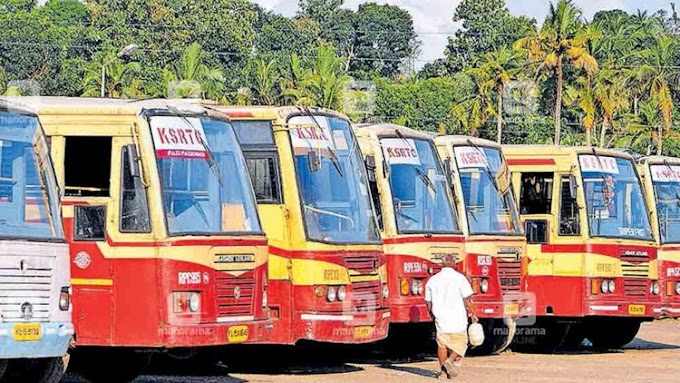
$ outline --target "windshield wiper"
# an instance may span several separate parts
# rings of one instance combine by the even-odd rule
[[[339,159],[332,142],[332,136],[327,139],[329,140],[328,145],[328,150],[331,156],[330,159],[340,176],[344,178],[344,176]],[[317,130],[323,135],[324,132],[320,125],[313,114],[307,106],[303,107],[302,108],[306,115],[311,118],[315,125]]]
[[[203,139],[202,134],[197,134],[196,136],[199,142],[202,146],[207,155],[205,159],[209,167],[212,171],[216,177],[221,187],[225,186],[219,166],[208,145]],[[193,130],[195,128],[184,114],[182,113],[176,108],[174,106],[166,105],[166,107],[171,113],[177,117],[181,118],[184,123]]]
[[[427,187],[431,189],[434,194],[438,194],[437,193],[436,187],[427,174],[418,166],[410,166],[416,172],[420,179]],[[417,153],[417,149],[411,146],[410,142],[407,140],[399,130],[395,130],[395,134],[409,146],[413,150]]]
[[[484,163],[484,171],[489,179],[492,185],[500,195],[502,192],[500,189],[500,185],[499,185],[495,175],[491,170],[490,165],[487,160],[484,151],[469,138],[466,142],[475,149],[480,154],[481,158]]]

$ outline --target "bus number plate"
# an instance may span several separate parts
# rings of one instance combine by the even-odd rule
[[[373,326],[359,326],[354,328],[354,339],[366,339],[371,337],[374,329]]]
[[[644,305],[630,305],[628,309],[628,313],[631,315],[645,315],[645,312],[646,310]]]
[[[228,328],[228,341],[231,343],[242,343],[248,340],[249,336],[249,328],[246,326],[233,326]]]
[[[504,307],[504,315],[507,316],[514,316],[519,315],[519,304],[515,303],[511,304],[506,304]]]
[[[34,341],[42,339],[42,328],[40,324],[16,324],[13,328],[13,336],[16,341]]]

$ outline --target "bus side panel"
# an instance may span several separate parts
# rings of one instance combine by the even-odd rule
[[[115,324],[114,331],[114,345],[132,345],[159,346],[162,338],[158,326],[160,322],[159,311],[164,309],[166,305],[158,300],[158,293],[157,274],[153,273],[158,269],[157,259],[117,259],[114,263],[114,269],[115,281],[113,295]],[[132,248],[126,251],[134,251]]]

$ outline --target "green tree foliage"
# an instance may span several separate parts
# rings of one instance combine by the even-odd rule
[[[536,21],[525,17],[518,17],[511,15],[505,4],[505,0],[462,0],[456,9],[453,21],[462,23],[462,29],[458,30],[449,40],[446,50],[446,65],[450,73],[461,71],[473,65],[476,57],[505,47],[510,48],[515,41],[531,31],[535,30]]]

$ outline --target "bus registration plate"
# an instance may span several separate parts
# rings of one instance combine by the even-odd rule
[[[628,313],[631,315],[645,315],[645,312],[646,310],[644,305],[629,305],[628,309]]]
[[[13,336],[16,341],[36,341],[42,339],[42,328],[40,324],[34,323],[28,323],[26,324],[18,324],[14,325],[13,330]]]
[[[246,326],[233,326],[228,328],[228,341],[231,343],[241,343],[246,342],[249,338],[249,328]]]
[[[515,303],[511,304],[505,304],[504,307],[504,316],[514,316],[519,315],[519,304]]]
[[[366,339],[371,337],[374,329],[373,326],[357,326],[359,327],[354,327],[354,339]]]

